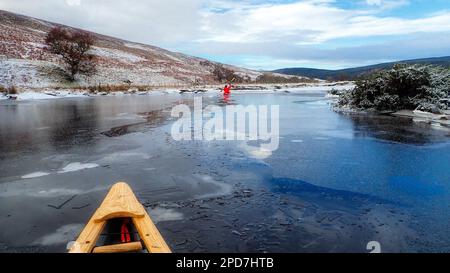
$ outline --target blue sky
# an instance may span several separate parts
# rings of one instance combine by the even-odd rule
[[[444,0],[181,0],[131,0],[127,1],[111,0],[0,0],[0,9],[16,12],[138,42],[155,45],[169,49],[222,62],[255,69],[273,69],[285,67],[309,67],[334,69],[366,65],[382,62],[408,59],[450,55],[450,0]]]

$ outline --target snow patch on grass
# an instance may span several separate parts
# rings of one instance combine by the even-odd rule
[[[147,60],[143,58],[136,55],[119,50],[115,49],[106,48],[94,47],[91,52],[95,55],[107,58],[115,59],[121,61],[127,61],[133,63],[134,63],[138,62]]]
[[[80,93],[73,93],[66,91],[68,92],[47,92],[43,93],[37,92],[25,92],[17,94],[16,96],[18,100],[38,100],[55,99],[59,98],[78,97],[83,97],[84,95]]]
[[[146,47],[143,45],[131,43],[124,43],[124,46],[131,48],[143,50],[148,51],[150,50],[150,48]]]

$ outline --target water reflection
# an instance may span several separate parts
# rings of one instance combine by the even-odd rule
[[[169,115],[169,109],[165,110],[157,110],[139,113],[137,114],[146,120],[145,121],[136,123],[128,124],[120,126],[114,127],[100,134],[110,137],[116,137],[136,132],[144,132],[148,129],[157,127],[168,121]]]
[[[155,101],[152,97],[138,98],[108,98],[53,100],[34,102],[17,102],[0,105],[1,118],[0,125],[0,156],[4,157],[9,153],[16,154],[22,152],[30,154],[49,150],[61,152],[75,145],[82,145],[86,148],[96,144],[103,129],[119,130],[120,126],[129,127],[129,131],[139,131],[139,126],[153,127],[158,126],[167,119],[170,113],[164,112],[165,108],[178,101],[180,97],[165,96]],[[122,115],[127,113],[135,115],[131,117]]]
[[[402,193],[406,193],[413,196],[418,197],[431,197],[436,195],[440,195],[445,193],[445,188],[433,181],[424,181],[420,180],[415,177],[407,176],[392,176],[389,180],[390,186],[396,190]]]
[[[98,128],[100,122],[99,118],[97,105],[92,100],[82,104],[78,102],[57,107],[56,111],[52,113],[47,111],[44,115],[45,119],[51,122],[45,125],[51,128],[48,132],[49,138],[49,143],[56,151],[60,152],[64,151],[68,147],[81,144],[87,148],[95,144],[96,129]],[[51,117],[57,113],[57,120]]]
[[[27,103],[18,103],[11,105],[0,105],[2,120],[0,123],[0,154],[12,153],[20,151],[28,153],[34,153],[51,148],[60,152],[67,145],[72,145],[78,143],[89,144],[93,138],[93,133],[99,124],[98,108],[94,101],[84,100],[72,100],[59,103],[53,102]]]
[[[365,203],[370,202],[376,204],[396,204],[393,201],[380,198],[367,194],[363,194],[349,191],[339,190],[317,186],[313,184],[297,179],[286,178],[278,177],[274,177],[269,181],[270,187],[271,185],[273,191],[278,192],[290,194],[294,194],[308,199],[312,198],[323,199],[335,199],[341,202],[347,202],[355,204],[355,202],[361,203]]]
[[[448,141],[450,135],[449,131],[441,130],[435,130],[428,124],[415,122],[411,119],[379,115],[359,114],[344,115],[352,121],[353,129],[355,137],[369,137],[387,141],[397,142],[401,143],[417,145],[423,145],[431,143],[442,142]]]
[[[215,104],[219,106],[235,105],[237,104],[235,100],[233,99],[231,94],[222,94],[224,95],[219,96],[217,102]]]

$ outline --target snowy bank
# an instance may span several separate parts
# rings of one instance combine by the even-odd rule
[[[37,91],[27,90],[14,95],[5,96],[4,94],[0,94],[0,100],[12,99],[21,101],[26,100],[40,100],[64,98],[76,98],[102,96],[113,96],[136,95],[147,95],[160,93],[165,94],[188,93],[217,93],[222,92],[223,85],[211,85],[207,86],[198,86],[185,89],[169,88],[162,88],[145,91],[139,91],[132,89],[126,91],[110,92],[98,92],[92,93],[81,90],[57,90],[45,89]],[[302,93],[314,93],[321,92],[325,93],[334,89],[337,90],[342,90],[354,88],[354,84],[350,82],[338,83],[324,83],[308,84],[250,84],[236,85],[235,90],[231,91],[237,94],[242,93],[291,93],[295,94]]]
[[[54,99],[61,98],[82,97],[86,97],[86,96],[85,92],[69,91],[49,91],[41,92],[31,91],[27,91],[25,92],[21,92],[17,94],[0,97],[0,99],[4,99],[19,100],[19,101],[24,100],[37,100]]]

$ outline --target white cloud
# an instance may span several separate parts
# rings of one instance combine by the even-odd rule
[[[274,60],[274,64],[305,63],[311,63],[315,60],[338,66],[346,65],[343,57],[338,60],[329,53],[334,51],[361,62],[374,61],[364,50],[352,51],[350,44],[340,45],[335,40],[362,40],[373,55],[382,54],[392,56],[389,52],[376,52],[370,45],[376,46],[372,40],[384,39],[391,42],[394,37],[420,36],[414,41],[421,41],[420,35],[445,35],[450,33],[450,10],[414,18],[410,17],[386,17],[382,11],[409,4],[409,0],[355,0],[357,8],[343,8],[336,4],[338,0],[300,0],[288,3],[276,0],[135,0],[124,1],[120,0],[0,0],[0,9],[11,11],[65,24],[129,40],[151,44],[178,51],[199,55],[218,56],[233,55],[235,60],[240,56],[240,60],[235,64],[269,67],[261,62],[265,60]],[[450,51],[448,43],[439,48],[428,43],[421,48],[411,48],[410,55],[425,52],[429,55]]]
[[[170,0],[164,1],[156,0],[60,0],[0,0],[0,9],[6,10],[39,18],[85,29],[120,38],[163,46],[167,43],[173,43],[190,40],[196,37],[200,28],[199,21],[199,14],[203,0]]]
[[[366,0],[366,3],[370,6],[376,6],[382,9],[392,9],[396,8],[410,4],[410,1],[408,0]]]
[[[201,41],[234,42],[248,43],[253,42],[265,42],[289,39],[292,43],[302,44],[321,43],[340,38],[359,37],[367,37],[391,35],[404,35],[421,32],[438,32],[450,30],[450,12],[418,19],[407,19],[391,17],[379,17],[369,12],[361,10],[347,10],[335,7],[328,1],[313,2],[307,1],[288,4],[268,5],[255,6],[251,9],[243,8],[236,8],[220,14],[208,11],[203,12],[203,36]],[[382,0],[370,0],[370,3],[384,5],[388,3]]]
[[[285,4],[278,2],[261,3],[250,0],[243,1],[223,0],[169,0],[165,1],[153,0],[142,1],[136,0],[123,1],[115,0],[66,0],[62,3],[57,0],[20,0],[1,0],[0,8],[46,19],[140,42],[162,44],[173,44],[196,40],[205,42],[210,41],[248,43],[258,41],[263,42],[286,39],[299,44],[320,43],[339,38],[385,35],[402,35],[419,32],[437,32],[450,29],[450,12],[440,14],[419,19],[406,19],[391,17],[379,17],[373,11],[338,8],[333,0],[308,0]],[[406,4],[407,0],[366,0],[368,5],[382,7]]]
[[[77,6],[81,5],[81,0],[66,0],[67,5],[72,6]]]
[[[380,6],[382,2],[382,0],[366,0],[367,4],[369,5],[373,5]]]

